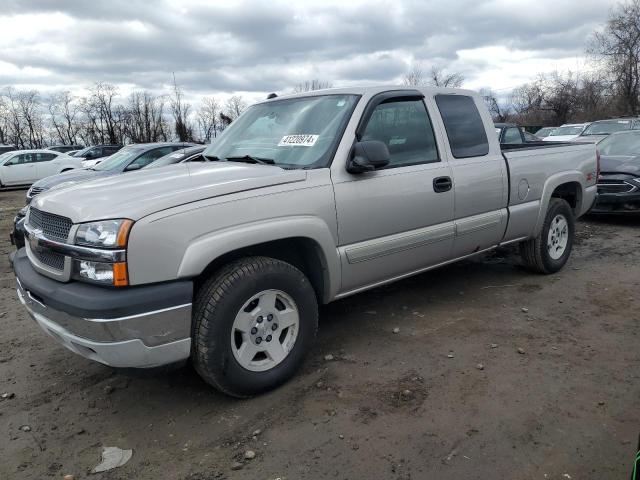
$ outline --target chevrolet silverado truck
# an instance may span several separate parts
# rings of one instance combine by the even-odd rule
[[[114,367],[152,367],[190,360],[207,383],[232,396],[247,397],[275,387],[291,377],[312,345],[318,325],[318,306],[508,244],[519,244],[524,264],[536,273],[551,274],[561,269],[571,254],[575,220],[589,209],[596,198],[597,154],[595,145],[542,142],[500,146],[489,114],[478,93],[452,88],[368,88],[325,90],[270,99],[249,108],[203,153],[211,162],[182,164],[89,181],[37,195],[29,206],[25,224],[27,243],[12,258],[20,301],[43,330],[73,352]]]

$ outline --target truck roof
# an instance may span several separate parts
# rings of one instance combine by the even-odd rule
[[[440,93],[456,93],[476,96],[479,94],[472,90],[456,88],[420,86],[402,86],[385,85],[381,86],[358,86],[338,88],[333,88],[310,91],[284,95],[271,98],[257,103],[263,103],[285,99],[325,95],[360,95],[366,97],[370,97],[379,93],[390,91],[418,91],[426,95],[430,95]]]

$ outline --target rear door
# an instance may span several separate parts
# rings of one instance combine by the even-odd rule
[[[37,180],[36,159],[36,153],[21,153],[13,157],[2,166],[2,175],[3,183],[9,185],[15,185],[32,183]]]
[[[485,124],[492,125],[486,109],[479,110],[476,97],[462,94],[437,94],[435,100],[448,140],[447,151],[454,181],[455,203],[455,235],[452,258],[458,258],[494,246],[502,239],[507,223],[507,193],[508,184],[506,166],[497,142],[488,142]],[[520,132],[516,127],[515,132],[520,140]],[[483,121],[481,110],[487,117]]]
[[[55,159],[59,156],[55,153],[43,152],[39,152],[35,154],[36,156],[36,164],[37,178],[41,179],[58,173],[58,166],[55,162]]]
[[[446,260],[450,254],[453,237],[453,192],[451,188],[451,171],[446,161],[440,154],[434,129],[422,95],[392,96],[399,92],[389,92],[373,97],[364,112],[359,129],[360,140],[376,140],[385,142],[392,158],[387,168],[357,174],[341,173],[334,180],[340,250],[343,272],[342,292],[346,292],[417,271]]]

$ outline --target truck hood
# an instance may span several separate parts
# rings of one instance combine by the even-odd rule
[[[137,220],[150,214],[180,205],[215,197],[288,183],[305,181],[307,172],[300,170],[285,170],[275,166],[224,162],[190,162],[154,169],[145,169],[135,172],[82,182],[69,188],[53,189],[34,198],[32,205],[44,211],[68,217],[75,223],[114,218],[126,218]]]
[[[640,175],[640,156],[606,156],[602,155],[600,161],[600,169],[602,173],[621,173],[635,175]]]
[[[71,185],[80,182],[121,173],[122,172],[99,171],[83,169],[77,169],[47,177],[38,181],[33,184],[34,187],[40,188],[47,190],[62,184],[67,185]]]
[[[608,137],[608,135],[580,135],[570,140],[573,142],[592,143],[597,143],[603,139]]]

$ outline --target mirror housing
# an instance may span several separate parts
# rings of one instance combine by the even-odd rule
[[[142,168],[142,165],[138,164],[131,164],[127,166],[124,171],[134,171],[138,170]]]
[[[390,161],[390,154],[387,145],[383,142],[376,140],[366,140],[355,143],[352,149],[350,159],[347,165],[347,172],[355,174],[375,170],[387,166]]]

